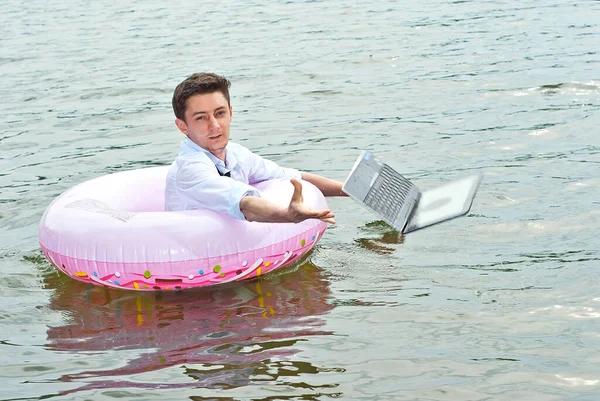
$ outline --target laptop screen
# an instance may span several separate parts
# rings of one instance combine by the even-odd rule
[[[465,214],[470,210],[474,197],[482,178],[482,174],[475,174],[422,192],[421,197],[414,213],[408,223],[404,231],[406,233],[451,219]]]

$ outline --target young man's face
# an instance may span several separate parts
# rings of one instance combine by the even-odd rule
[[[187,100],[187,108],[185,114],[185,121],[176,118],[176,124],[180,131],[186,135],[195,143],[199,146],[212,153],[217,157],[223,159],[225,155],[225,148],[228,142],[230,134],[230,125],[232,117],[232,110],[225,97],[221,92],[213,92],[213,93],[194,95]]]

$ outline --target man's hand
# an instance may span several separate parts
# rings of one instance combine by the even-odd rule
[[[330,210],[315,210],[308,208],[303,202],[302,189],[302,185],[297,179],[291,179],[290,181],[294,188],[293,194],[288,207],[278,205],[264,198],[253,196],[245,196],[240,202],[240,209],[244,215],[247,221],[266,222],[272,223],[279,222],[289,222],[298,223],[308,219],[319,219],[328,223],[335,224],[334,215]]]
[[[288,208],[288,214],[290,221],[296,223],[312,218],[318,219],[335,225],[334,214],[329,210],[314,210],[307,207],[303,204],[302,185],[297,179],[292,178],[290,181],[294,187],[294,191]]]

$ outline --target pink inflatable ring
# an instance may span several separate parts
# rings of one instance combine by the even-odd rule
[[[223,214],[207,210],[164,212],[164,190],[168,167],[154,167],[111,174],[87,181],[68,190],[53,201],[43,215],[40,223],[39,240],[44,255],[57,268],[75,279],[102,286],[140,290],[175,290],[212,285],[253,278],[290,264],[302,256],[315,245],[325,231],[327,223],[313,219],[298,223],[262,223],[242,221]],[[255,185],[263,197],[282,205],[287,205],[294,190],[289,180],[272,180]],[[317,209],[329,208],[322,194],[313,184],[303,181],[303,194],[305,205]]]

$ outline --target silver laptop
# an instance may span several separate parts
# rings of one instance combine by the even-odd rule
[[[352,169],[342,188],[344,192],[377,214],[386,222],[400,232],[407,233],[439,223],[465,214],[469,211],[482,178],[482,174],[475,174],[443,185],[428,191],[421,192],[419,188],[388,165],[380,161],[370,152],[362,151]]]

